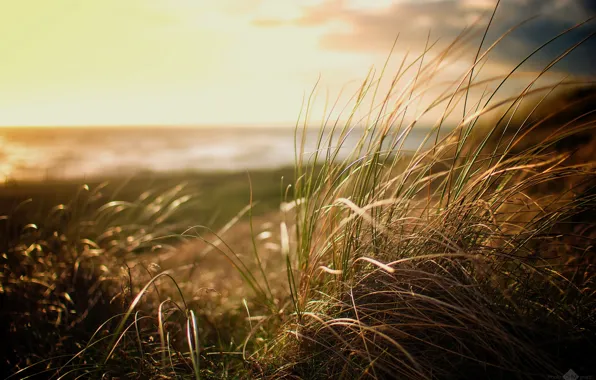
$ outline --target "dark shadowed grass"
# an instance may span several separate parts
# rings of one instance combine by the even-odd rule
[[[207,208],[224,203],[226,219],[206,219],[179,230],[192,209],[186,188],[177,186],[118,201],[95,201],[98,190],[82,188],[62,207],[45,209],[36,225],[5,218],[2,283],[4,340],[19,341],[6,351],[6,366],[16,379],[31,375],[45,378],[339,378],[469,379],[540,378],[561,376],[571,368],[580,375],[596,375],[593,358],[596,347],[595,252],[596,171],[592,154],[594,123],[593,83],[571,79],[545,80],[551,65],[529,79],[526,88],[511,96],[498,96],[519,67],[492,79],[479,76],[492,48],[481,45],[471,53],[475,62],[463,76],[452,81],[442,97],[425,106],[420,100],[467,37],[468,31],[444,51],[431,55],[432,40],[423,54],[401,64],[386,95],[381,94],[379,82],[390,74],[385,66],[378,77],[372,70],[353,98],[347,118],[321,121],[318,149],[307,154],[301,135],[315,96],[308,98],[296,138],[296,167],[289,183],[275,173],[271,186],[253,174],[251,196],[239,201],[231,189],[214,181],[216,193],[203,200]],[[416,152],[403,151],[404,141],[423,115],[439,108],[438,120]],[[257,212],[257,200],[276,193],[275,213]],[[360,133],[351,155],[339,160],[346,135]],[[555,64],[575,46],[552,59]]]
[[[138,301],[138,307],[128,319],[120,321],[137,294],[153,276],[161,271],[158,265],[145,258],[170,254],[187,239],[182,233],[191,225],[208,225],[219,229],[248,203],[250,193],[247,173],[186,175],[143,175],[127,179],[114,178],[110,181],[89,181],[87,186],[76,185],[76,181],[6,184],[0,191],[0,197],[5,213],[0,221],[2,230],[1,320],[3,341],[12,343],[3,345],[2,375],[26,368],[16,378],[37,374],[42,379],[53,373],[68,373],[74,377],[85,374],[89,370],[93,373],[136,374],[141,377],[162,373],[163,363],[156,367],[148,358],[162,355],[164,337],[157,333],[162,322],[174,326],[177,320],[182,325],[167,339],[184,353],[189,348],[177,343],[184,340],[184,327],[189,311],[181,294],[172,294],[172,278],[160,279],[145,290],[147,294]],[[279,181],[282,176],[292,176],[292,170],[251,173],[255,215],[265,214],[280,202]],[[219,326],[213,326],[200,341],[229,342],[232,336],[245,335],[228,328],[218,337]],[[214,302],[204,295],[210,293],[204,289],[200,298],[187,300],[193,308]],[[136,343],[114,338],[125,331],[138,333]],[[111,353],[109,363],[103,363],[110,346],[117,342],[118,349]],[[186,370],[188,356],[182,356],[175,362]],[[229,322],[238,325],[242,317],[232,315]],[[164,279],[170,279],[170,283],[163,285]],[[173,301],[162,302],[171,296]],[[153,312],[159,311],[159,319]],[[202,316],[207,313],[193,312]]]

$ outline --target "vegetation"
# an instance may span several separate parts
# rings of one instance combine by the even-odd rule
[[[596,338],[594,243],[596,200],[596,175],[590,140],[576,149],[573,138],[590,139],[594,124],[593,88],[570,80],[539,86],[550,65],[513,98],[497,100],[500,88],[514,73],[482,82],[477,76],[491,49],[479,48],[473,67],[440,98],[410,118],[423,96],[467,34],[432,59],[427,52],[399,68],[385,97],[378,93],[385,70],[377,77],[372,71],[355,94],[347,123],[322,120],[318,151],[306,155],[297,126],[296,170],[288,187],[280,180],[276,192],[283,201],[279,212],[254,214],[252,202],[215,231],[201,227],[179,230],[179,223],[167,223],[189,198],[180,186],[161,193],[144,193],[135,200],[100,203],[98,188],[83,188],[68,204],[54,208],[24,225],[17,209],[3,219],[1,297],[3,334],[5,367],[12,378],[379,378],[530,378],[562,375],[570,369],[585,375],[596,374],[593,360]],[[442,113],[417,152],[405,152],[400,148],[421,115],[441,108]],[[348,133],[363,134],[347,159],[336,159]],[[472,91],[486,86],[491,90],[472,104]],[[449,114],[462,112],[454,128],[446,128]],[[313,95],[305,105],[304,129],[307,125]],[[192,261],[171,258],[191,252]]]

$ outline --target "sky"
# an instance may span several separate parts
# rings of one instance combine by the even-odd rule
[[[392,57],[396,67],[404,56],[414,57],[422,52],[429,36],[439,50],[466,28],[487,21],[497,1],[490,0],[79,0],[0,0],[0,126],[161,125],[294,125],[302,106],[303,99],[318,81],[318,112],[324,115],[326,100],[337,97],[347,88],[353,91],[373,66],[379,70],[399,35]],[[561,31],[596,14],[596,0],[502,0],[488,38],[488,44],[512,26],[532,16],[541,15],[522,26],[492,52],[484,68],[486,75],[501,74],[538,46]],[[596,43],[590,39],[552,70],[554,74],[587,77],[594,75]],[[539,70],[558,53],[596,30],[596,22],[590,22],[535,56],[521,71],[529,73]],[[451,58],[444,74],[447,79],[460,74],[471,64],[478,39],[466,46],[462,56]]]

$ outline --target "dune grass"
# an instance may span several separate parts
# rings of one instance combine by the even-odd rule
[[[418,102],[468,36],[467,32],[443,51],[431,56],[428,50],[404,64],[391,76],[385,66],[377,76],[372,70],[352,100],[348,118],[321,121],[317,151],[306,153],[301,131],[313,126],[308,117],[315,95],[306,99],[305,114],[297,124],[295,173],[289,187],[279,181],[280,211],[262,232],[251,202],[226,224],[210,229],[197,226],[180,232],[167,221],[189,199],[181,188],[127,202],[92,203],[96,192],[85,189],[66,206],[50,210],[42,224],[8,225],[3,245],[1,286],[3,341],[19,342],[5,352],[12,378],[341,378],[531,378],[562,375],[570,369],[581,375],[596,375],[593,359],[596,343],[594,255],[596,187],[592,137],[595,124],[593,83],[564,80],[544,86],[541,81],[552,65],[537,74],[521,92],[505,99],[497,96],[519,67],[497,78],[482,79],[479,75],[492,47],[482,44],[473,53],[474,63],[462,77],[450,83],[443,95],[426,106]],[[227,276],[238,275],[244,286],[223,278],[219,288],[200,288],[200,280],[175,267],[162,268],[159,257],[178,254],[181,240],[200,242],[202,251],[219,256]],[[402,144],[423,114],[440,109],[438,120],[416,152],[404,152]],[[361,133],[351,155],[339,160],[347,134]],[[546,106],[559,92],[576,94],[558,107]],[[246,231],[239,246],[231,242],[242,222]],[[380,83],[388,78],[392,85],[386,94],[380,94]],[[208,270],[198,263],[198,277],[208,275]],[[552,62],[556,63],[574,49],[573,45]],[[585,143],[578,147],[572,142],[580,135]],[[264,241],[274,242],[277,248],[268,250]]]

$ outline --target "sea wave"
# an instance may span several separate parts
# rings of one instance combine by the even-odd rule
[[[91,128],[24,128],[0,129],[0,176],[7,180],[71,179],[133,174],[140,171],[162,172],[188,170],[203,171],[234,171],[256,169],[271,169],[293,165],[295,158],[294,130],[290,128],[140,128],[121,127]],[[313,129],[306,133],[305,159],[309,159],[315,151],[318,132]],[[352,133],[346,140],[340,153],[340,159],[355,146],[358,133]],[[426,134],[418,132],[410,135],[406,141],[405,149],[416,147]]]

